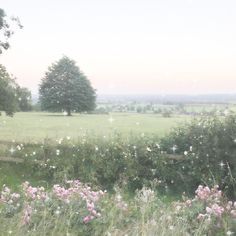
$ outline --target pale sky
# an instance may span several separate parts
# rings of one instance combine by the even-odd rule
[[[77,64],[100,94],[142,94],[179,93],[225,93],[236,92],[236,0],[230,0],[0,0],[0,8],[4,9],[9,16],[18,16],[24,28],[16,31],[10,41],[12,47],[0,56],[0,63],[6,66],[9,72],[18,78],[18,83],[31,89],[33,93],[37,92],[39,83],[49,65],[64,54],[75,60]]]

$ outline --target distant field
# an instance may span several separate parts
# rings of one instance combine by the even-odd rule
[[[223,111],[227,109],[229,109],[233,111],[236,111],[236,107],[235,104],[189,104],[184,106],[187,111],[190,112],[199,112],[208,111],[219,110],[223,110]]]
[[[186,116],[174,116],[170,118],[164,118],[158,115],[148,114],[139,114],[115,113],[108,115],[86,115],[76,114],[71,117],[66,117],[59,113],[36,113],[31,112],[27,113],[16,113],[14,117],[0,116],[0,140],[9,141],[15,140],[25,142],[42,140],[47,137],[50,138],[60,138],[68,136],[72,138],[76,138],[86,133],[90,133],[96,135],[107,135],[116,132],[124,134],[135,133],[154,133],[161,136],[168,132],[173,126],[190,118]]]

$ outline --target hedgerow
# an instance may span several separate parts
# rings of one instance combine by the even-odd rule
[[[159,186],[159,191],[173,191],[193,193],[193,190],[200,184],[218,184],[226,193],[230,198],[235,198],[236,156],[236,116],[229,116],[225,118],[205,117],[195,119],[188,123],[185,123],[173,129],[168,135],[161,139],[155,136],[142,134],[138,136],[131,135],[125,138],[118,134],[114,134],[108,137],[94,137],[91,135],[85,134],[76,140],[71,140],[70,137],[60,138],[56,140],[45,140],[41,143],[31,144],[25,144],[13,143],[9,144],[9,150],[5,150],[8,155],[10,149],[12,152],[12,156],[24,159],[24,163],[21,164],[29,176],[44,181],[49,185],[69,179],[79,179],[84,182],[93,184],[107,190],[113,190],[114,186],[119,186],[132,192],[145,186],[149,186],[155,183]]]

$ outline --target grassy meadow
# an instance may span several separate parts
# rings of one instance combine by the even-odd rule
[[[108,135],[117,132],[121,134],[128,135],[131,133],[138,134],[144,133],[162,136],[179,123],[189,119],[189,117],[182,115],[165,118],[159,115],[151,114],[113,113],[108,115],[84,114],[74,114],[70,117],[65,116],[61,113],[20,112],[15,114],[14,118],[4,116],[0,116],[0,127],[1,131],[0,136],[0,141],[11,141],[13,140],[21,142],[41,141],[46,138],[50,138],[54,139],[68,136],[75,139],[86,133],[90,133],[92,135]]]

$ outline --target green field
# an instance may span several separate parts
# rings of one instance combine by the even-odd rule
[[[174,116],[170,118],[164,118],[158,115],[146,114],[113,113],[109,115],[97,115],[75,114],[71,117],[64,116],[59,113],[38,113],[29,112],[27,113],[16,113],[13,118],[4,116],[0,116],[0,140],[5,141],[10,141],[15,140],[19,142],[26,142],[39,141],[45,138],[60,138],[67,137],[76,138],[86,133],[97,135],[108,135],[116,132],[127,135],[131,133],[137,134],[139,133],[154,134],[162,136],[179,123],[191,118],[187,116]]]

